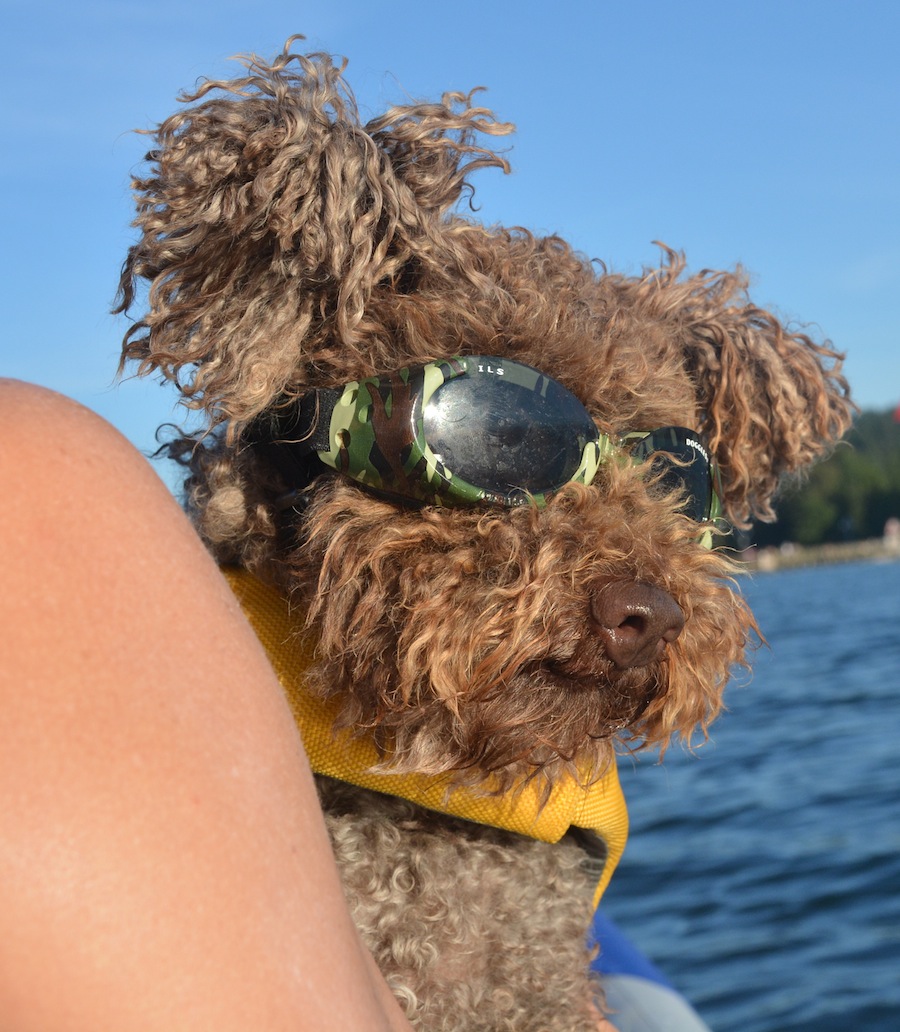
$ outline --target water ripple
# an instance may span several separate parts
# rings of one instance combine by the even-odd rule
[[[895,1032],[900,1026],[900,587],[900,562],[787,571],[750,580],[744,589],[771,646],[757,653],[751,685],[730,692],[729,711],[714,728],[714,740],[691,757],[672,749],[663,766],[622,762],[622,778],[632,814],[632,839],[604,906],[693,1002],[716,1032]]]

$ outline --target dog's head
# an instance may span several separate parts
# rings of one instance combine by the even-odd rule
[[[558,238],[483,226],[454,213],[474,169],[507,163],[481,140],[511,131],[465,94],[393,109],[363,126],[339,70],[325,55],[293,56],[289,46],[271,65],[251,58],[243,79],[202,85],[158,131],[147,177],[136,181],[140,238],[125,261],[121,309],[132,304],[139,279],[150,281],[148,310],[126,335],[124,357],[177,382],[186,403],[207,413],[206,430],[170,446],[189,468],[187,497],[202,533],[220,560],[241,562],[303,600],[318,636],[317,691],[341,697],[344,724],[370,731],[390,750],[395,767],[477,781],[491,771],[503,780],[568,767],[598,777],[618,741],[658,744],[705,727],[718,711],[731,668],[742,660],[754,623],[730,578],[730,564],[703,541],[708,528],[686,514],[684,495],[654,460],[636,461],[625,446],[629,433],[683,426],[709,449],[725,515],[736,525],[770,516],[778,480],[807,466],[847,429],[851,411],[838,355],[750,304],[740,272],[686,273],[683,258],[665,248],[660,267],[631,278],[597,268]],[[438,504],[376,492],[286,443],[283,429],[317,390],[471,354],[533,366],[580,402],[608,449],[593,477],[572,477],[537,504]],[[386,462],[400,462],[381,439]]]

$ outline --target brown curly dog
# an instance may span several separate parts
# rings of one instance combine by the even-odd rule
[[[250,57],[243,78],[201,84],[157,130],[147,174],[136,180],[139,237],[123,266],[119,312],[133,306],[141,280],[150,284],[146,310],[126,335],[123,360],[175,382],[185,404],[206,414],[203,429],[170,442],[169,453],[187,467],[186,500],[200,533],[222,566],[239,567],[283,603],[292,631],[273,632],[272,659],[286,684],[294,668],[282,653],[297,644],[295,692],[325,706],[326,749],[371,748],[356,777],[321,778],[323,804],[354,917],[389,982],[418,1028],[446,1030],[582,1030],[598,1023],[585,939],[597,866],[610,874],[619,849],[576,833],[523,834],[517,824],[479,817],[481,803],[502,810],[533,793],[535,829],[563,785],[587,795],[601,788],[615,809],[614,757],[617,747],[659,746],[706,728],[721,708],[723,689],[754,633],[754,622],[731,578],[732,566],[703,539],[712,526],[686,514],[684,494],[654,461],[603,460],[593,477],[573,477],[526,504],[444,504],[371,489],[327,465],[283,430],[317,391],[457,356],[485,355],[534,367],[579,399],[605,442],[663,427],[687,428],[710,449],[724,513],[735,526],[770,517],[778,480],[807,466],[845,432],[853,412],[837,354],[748,302],[741,272],[686,272],[683,257],[665,248],[661,266],[632,278],[600,270],[560,239],[479,224],[455,212],[476,168],[508,166],[483,140],[512,131],[465,93],[396,108],[363,125],[341,71],[325,54],[292,54],[293,39],[271,64]],[[468,792],[476,820],[446,802]],[[238,576],[235,587],[252,614],[254,589]],[[202,614],[188,614],[195,626],[202,663]],[[177,614],[172,633],[184,633],[185,614]]]

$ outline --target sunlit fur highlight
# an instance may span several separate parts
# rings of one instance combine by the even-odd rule
[[[575,393],[607,434],[680,424],[706,435],[718,463],[725,510],[733,525],[772,516],[777,484],[828,451],[848,426],[853,411],[837,351],[752,304],[742,270],[690,272],[682,255],[662,246],[660,265],[627,277],[590,261],[557,237],[482,225],[458,211],[476,169],[509,167],[492,143],[513,131],[467,92],[400,106],[364,123],[338,63],[326,55],[292,53],[293,39],[271,63],[251,56],[236,80],[201,83],[155,131],[146,169],[134,180],[137,237],[121,269],[119,311],[143,306],[124,337],[122,363],[174,382],[185,405],[203,414],[199,431],[175,434],[167,449],[185,468],[186,507],[216,559],[244,566],[276,584],[305,612],[318,641],[310,689],[339,701],[340,723],[380,743],[385,767],[506,788],[519,779],[539,779],[545,790],[568,771],[586,783],[603,775],[615,752],[702,734],[722,708],[724,687],[754,638],[754,625],[725,558],[699,544],[700,532],[644,469],[612,461],[590,487],[570,485],[542,508],[448,510],[389,503],[323,469],[299,484],[297,467],[259,429],[306,391],[457,354],[494,354],[536,366]],[[551,847],[454,821],[344,786],[323,787],[324,805],[355,920],[416,1027],[448,1031],[580,1032],[592,1023],[582,932],[587,920],[576,847]],[[633,581],[667,592],[686,616],[684,630],[655,663],[620,670],[605,654],[591,600]],[[173,633],[182,633],[185,614],[173,614]]]

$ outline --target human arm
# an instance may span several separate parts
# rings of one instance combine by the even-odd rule
[[[267,660],[221,577],[183,515],[144,460],[108,424],[58,394],[0,381],[0,629],[0,1025],[11,1032],[91,1029],[143,1030],[402,1030],[410,1027],[361,944],[349,917],[299,736]]]

